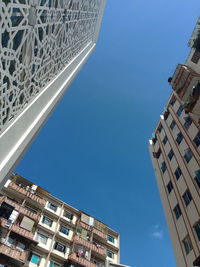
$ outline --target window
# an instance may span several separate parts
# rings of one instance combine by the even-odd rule
[[[189,148],[185,150],[185,154],[184,157],[187,163],[190,163],[188,162],[192,159],[193,155],[192,152]]]
[[[25,249],[25,244],[20,242],[18,242],[16,248],[21,251],[24,251]]]
[[[168,157],[171,162],[172,157],[173,159],[174,153],[173,151],[172,148],[168,154]]]
[[[200,242],[200,220],[198,223],[194,225],[194,229],[196,233],[198,239]]]
[[[188,253],[193,249],[189,236],[188,236],[182,241],[185,249],[186,254],[190,254]]]
[[[66,235],[69,235],[69,231],[71,231],[69,229],[63,226],[60,227],[60,232]]]
[[[176,113],[178,113],[176,114],[180,117],[182,113],[183,109],[182,105],[180,105],[180,106]]]
[[[59,264],[53,261],[50,261],[50,263],[49,267],[61,267],[61,264]]]
[[[197,147],[200,145],[200,132],[198,133],[197,134],[193,141]]]
[[[167,136],[165,136],[162,142],[163,142],[163,143],[165,146],[168,140]]]
[[[170,125],[171,130],[173,130],[176,124],[174,120],[173,120],[171,124]]]
[[[40,233],[37,233],[36,239],[38,242],[46,245],[48,240],[48,237]]]
[[[183,139],[183,137],[182,133],[178,133],[177,136],[176,140],[179,145]]]
[[[178,203],[174,209],[174,212],[176,219],[180,219],[179,218],[182,214],[179,204]]]
[[[63,216],[71,220],[73,219],[73,215],[70,211],[66,210],[65,209]]]
[[[171,181],[167,184],[167,189],[169,194],[173,189],[173,185]]]
[[[107,240],[110,242],[114,243],[115,242],[115,238],[113,236],[109,235],[108,234]]]
[[[172,98],[169,104],[172,106],[174,106],[174,105],[176,101],[176,99],[174,98]]]
[[[64,253],[66,253],[66,246],[58,242],[55,242],[54,249]]]
[[[14,207],[4,202],[3,202],[0,207],[0,213],[1,217],[2,217],[8,220],[14,209]]]
[[[53,222],[54,221],[46,216],[43,216],[42,223],[48,225],[50,228],[52,226]]]
[[[185,121],[184,126],[186,130],[188,130],[192,123],[192,119],[191,121],[190,116],[189,118],[188,116],[184,118]]]
[[[164,173],[166,171],[167,167],[165,162],[162,162],[161,167],[162,172]]]
[[[107,255],[109,258],[114,258],[114,253],[110,251],[109,252],[108,250]]]
[[[95,264],[100,267],[101,267],[105,266],[104,262],[100,261],[95,258],[91,258],[91,262]]]
[[[199,188],[200,188],[200,169],[196,171],[195,172],[195,176],[196,174],[195,179],[195,180]]]
[[[152,134],[152,140],[153,144],[156,144],[157,140],[157,138],[156,134]]]
[[[55,213],[57,210],[58,206],[50,202],[48,202],[48,208],[54,211]]]
[[[196,64],[197,64],[200,58],[200,51],[196,50],[195,51],[191,59],[192,62]]]
[[[182,172],[180,168],[181,167],[178,167],[175,172],[174,174],[175,174],[177,181],[179,179],[182,174]]]
[[[152,152],[153,156],[153,157],[158,159],[160,157],[161,153],[161,149],[159,148],[157,152]]]
[[[188,190],[183,194],[183,198],[186,206],[188,206],[192,199],[192,198],[191,194],[189,190]]]
[[[6,245],[9,246],[11,246],[15,244],[15,239],[14,239],[10,237],[9,236],[6,242]]]
[[[158,128],[158,131],[160,134],[163,128],[161,124]]]
[[[41,257],[39,255],[32,253],[32,255],[30,261],[32,263],[39,265],[41,261]]]
[[[164,115],[164,120],[167,120],[169,116],[169,114],[170,114],[168,109],[166,107],[165,110],[163,117]]]

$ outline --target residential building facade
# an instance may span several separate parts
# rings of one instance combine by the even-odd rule
[[[149,140],[150,144],[149,148],[151,157],[164,210],[178,267],[183,267],[200,266],[200,20],[199,18],[189,42],[191,50],[185,64],[179,64],[174,73],[168,80],[172,86],[173,92],[167,104],[151,139]]]
[[[193,120],[195,120],[200,127],[200,16],[195,27],[188,44],[191,48],[190,52],[186,60],[185,64],[178,64],[172,77],[168,78],[170,83],[174,92],[174,93],[181,103],[186,113],[189,113]]]
[[[66,203],[56,198],[45,190],[22,177],[18,175],[13,174],[7,181],[1,191],[0,202],[0,266],[13,267],[27,266],[32,267],[38,266],[43,267],[106,267],[113,266],[117,267],[124,266],[119,264],[120,258],[120,245],[119,234],[95,218],[83,212],[72,207]]]
[[[173,94],[170,98],[165,110],[156,128],[153,136],[150,142],[149,148],[159,190],[173,246],[178,267],[183,267],[200,266],[200,132],[197,123],[192,120],[190,116],[186,114],[179,99]]]
[[[89,56],[95,49],[105,5],[105,0],[31,0],[17,1],[13,0],[7,1],[0,1],[1,24],[0,31],[0,54],[1,58],[0,67],[0,143],[1,150],[0,157],[0,184],[3,180],[15,166],[31,142],[67,89],[69,85]]]

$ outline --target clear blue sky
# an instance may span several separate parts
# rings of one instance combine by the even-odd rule
[[[107,4],[97,48],[77,77],[64,97],[18,166],[16,172],[45,188],[53,194],[77,208],[85,211],[103,221],[121,234],[121,262],[134,267],[172,267],[176,266],[158,191],[148,151],[148,140],[155,127],[160,115],[171,92],[166,80],[173,72],[177,64],[185,61],[189,50],[187,43],[197,19],[200,9],[200,0],[107,0]]]

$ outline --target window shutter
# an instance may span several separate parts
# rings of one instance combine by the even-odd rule
[[[20,225],[21,227],[29,231],[32,231],[34,223],[34,221],[25,216],[24,216]]]

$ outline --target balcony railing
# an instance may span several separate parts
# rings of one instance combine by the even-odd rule
[[[99,230],[95,228],[93,228],[93,233],[105,240],[107,240],[107,235]]]
[[[200,79],[200,74],[199,74],[195,72],[189,67],[185,65],[179,64],[176,69],[172,78],[171,84],[173,89],[178,95],[181,100],[185,101],[188,95],[186,93],[188,90],[191,91],[193,86],[197,85],[196,84]]]
[[[42,206],[44,207],[46,204],[46,200],[33,193],[29,192],[29,190],[28,190],[24,187],[22,187],[18,185],[14,182],[10,182],[8,186],[9,187],[26,196],[34,201],[38,203]]]
[[[83,222],[79,220],[77,223],[82,227],[87,230],[92,232],[97,235],[97,236],[103,238],[101,239],[107,240],[107,235],[101,231],[96,228],[92,226],[90,226]]]
[[[77,235],[75,235],[74,238],[74,242],[77,243],[82,244],[82,245],[87,247],[94,251],[95,252],[101,255],[102,256],[106,257],[107,253],[106,249],[101,247],[96,244],[96,245],[84,239]]]
[[[38,214],[36,214],[30,211],[14,201],[7,198],[8,197],[2,196],[4,197],[0,197],[0,203],[5,202],[10,205],[14,207],[15,207],[18,212],[23,214],[38,222],[39,222],[41,216]]]
[[[79,220],[77,222],[78,226],[79,225],[85,229],[89,231],[92,231],[92,226],[89,225]]]
[[[77,253],[73,253],[69,255],[68,259],[72,261],[76,262],[86,267],[98,267],[97,265],[93,263],[88,260],[84,259],[86,258],[79,257],[75,254]]]
[[[0,221],[0,225],[5,228],[9,228],[12,231],[30,240],[33,240],[34,235],[35,234],[27,230],[22,228],[16,224],[12,224],[10,227],[6,226],[7,219],[6,221],[6,219],[2,219],[1,217]]]
[[[20,251],[15,248],[11,247],[8,246],[4,244],[0,244],[0,254],[3,254],[22,263],[25,263],[26,262],[28,257],[28,253],[24,251]]]

